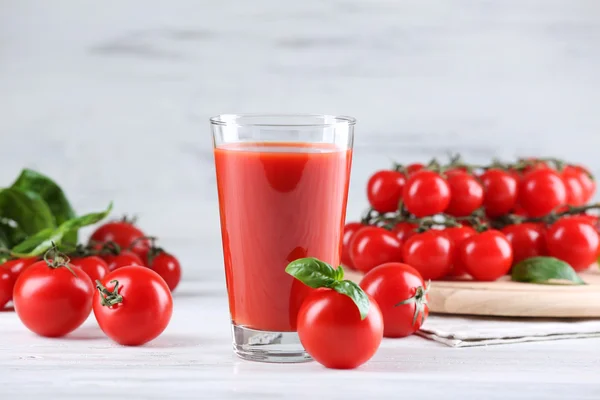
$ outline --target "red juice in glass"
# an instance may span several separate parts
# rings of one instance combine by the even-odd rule
[[[308,358],[297,340],[296,329],[296,314],[305,296],[312,290],[286,273],[285,268],[291,261],[306,257],[316,257],[335,266],[340,264],[341,238],[345,214],[352,154],[352,135],[353,120],[340,117],[314,116],[242,116],[236,117],[236,133],[230,136],[239,140],[216,142],[214,152],[219,200],[225,270],[230,312],[234,329],[234,351],[243,358],[265,361],[302,361]],[[239,127],[249,123],[253,136],[244,141],[240,140]],[[222,126],[223,137],[227,137],[227,119]],[[259,125],[255,118],[268,121]],[[293,119],[284,125],[286,118]],[[261,140],[265,136],[271,140]]]

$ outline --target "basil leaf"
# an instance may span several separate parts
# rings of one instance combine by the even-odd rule
[[[351,281],[345,280],[343,281],[337,281],[330,287],[334,290],[339,293],[347,296],[351,298],[358,308],[360,315],[362,321],[367,317],[370,305],[370,303],[367,294],[355,283]]]
[[[68,233],[81,228],[85,226],[93,224],[103,219],[109,214],[112,209],[112,202],[105,211],[88,214],[68,220],[63,223],[57,228],[47,228],[28,238],[13,248],[11,254],[15,257],[29,257],[38,256],[42,254],[52,247],[53,241],[57,246],[61,242]]]
[[[285,272],[291,275],[302,282],[306,285],[313,288],[328,287],[332,285],[336,280],[336,270],[330,265],[315,258],[302,258],[292,262],[286,267]]]
[[[534,257],[522,261],[513,267],[512,272],[512,281],[542,284],[562,284],[566,281],[579,285],[587,284],[581,279],[570,265],[554,257]]]
[[[20,242],[26,239],[28,235],[18,227],[14,221],[0,217],[0,236],[4,238],[4,243],[6,244],[6,248],[10,248],[15,244]]]
[[[28,193],[32,193],[36,194],[46,202],[50,209],[55,219],[57,226],[68,220],[72,219],[76,216],[75,212],[59,185],[55,183],[52,179],[35,171],[28,169],[24,169],[11,187],[16,188]],[[77,230],[68,233],[70,242],[77,243]]]
[[[27,235],[32,235],[46,228],[51,228],[56,226],[54,217],[49,207],[41,197],[34,193],[28,193],[16,188],[0,189],[0,215],[5,219],[14,221],[19,229]]]
[[[342,266],[340,264],[336,270],[335,269],[335,274],[334,279],[337,281],[342,281],[344,276],[344,271]]]

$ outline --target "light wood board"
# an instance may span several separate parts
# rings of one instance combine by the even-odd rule
[[[549,317],[572,318],[600,317],[600,273],[596,265],[588,271],[579,274],[588,285],[544,285],[513,282],[506,276],[495,282],[476,282],[468,280],[444,281],[432,281],[429,295],[429,304],[430,312],[446,314],[480,315],[491,316],[522,317]],[[358,283],[363,275],[353,271],[348,271],[345,277]]]

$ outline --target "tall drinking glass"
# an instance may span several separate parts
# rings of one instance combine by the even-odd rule
[[[296,316],[303,299],[313,290],[285,273],[286,264],[303,257],[316,257],[335,266],[340,264],[341,242],[349,182],[355,119],[351,118],[326,115],[221,115],[210,119],[213,136],[225,270],[233,334],[233,349],[238,356],[249,360],[271,362],[298,362],[311,360],[299,341],[296,331]]]

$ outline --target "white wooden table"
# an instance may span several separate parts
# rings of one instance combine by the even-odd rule
[[[37,337],[22,326],[14,312],[0,312],[0,399],[159,399],[262,399],[289,398],[346,399],[413,399],[418,397],[436,399],[595,399],[600,398],[600,339],[571,340],[461,349],[455,349],[417,337],[395,340],[384,340],[373,360],[356,370],[344,371],[326,369],[315,362],[290,365],[255,363],[240,360],[232,354],[226,295],[224,287],[213,282],[203,283],[186,282],[177,292],[173,318],[169,327],[161,337],[143,347],[122,347],[111,342],[103,335],[92,316],[82,327],[65,339],[48,339]]]

